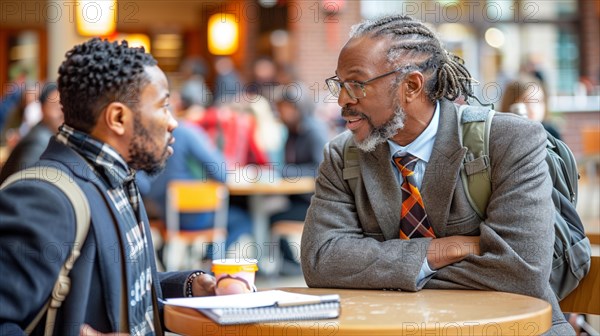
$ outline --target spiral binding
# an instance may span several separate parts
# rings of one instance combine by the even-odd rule
[[[328,319],[337,318],[340,313],[340,302],[325,302],[323,303],[284,307],[273,306],[252,308],[234,308],[212,309],[200,309],[201,312],[221,325],[227,325],[266,322],[275,322],[295,320],[307,320]]]

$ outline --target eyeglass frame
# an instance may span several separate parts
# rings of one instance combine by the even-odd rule
[[[390,75],[405,69],[408,67],[402,66],[399,68],[367,80],[365,81],[358,81],[354,80],[340,81],[338,76],[336,75],[326,79],[325,83],[330,92],[334,97],[338,98],[341,93],[342,85],[346,90],[346,91],[351,98],[357,100],[361,99],[366,97],[365,85],[378,79],[383,78]],[[357,97],[353,94],[353,90],[350,89],[345,85],[350,82],[351,82],[359,85],[363,94],[362,97]],[[328,83],[331,81],[338,83],[340,89],[336,95],[331,89],[330,85]]]

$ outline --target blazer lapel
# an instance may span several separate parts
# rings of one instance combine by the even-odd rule
[[[458,134],[456,107],[453,103],[443,99],[440,103],[440,122],[436,136],[432,153],[425,172],[421,188],[421,192],[428,217],[437,237],[445,237],[446,225],[454,192],[459,175],[461,165],[467,149],[461,146],[459,141]]]
[[[399,238],[399,229],[401,202],[402,202],[400,187],[397,182],[391,164],[388,143],[377,146],[374,151],[369,153],[359,152],[361,164],[361,173],[366,192],[367,199],[363,199],[364,204],[370,204],[375,214],[377,214],[377,220],[386,240]]]

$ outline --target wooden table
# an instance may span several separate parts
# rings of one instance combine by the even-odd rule
[[[526,296],[502,292],[447,290],[424,290],[415,293],[391,291],[302,288],[281,288],[287,291],[317,295],[338,293],[341,298],[341,313],[339,319],[307,321],[298,321],[222,326],[216,324],[194,309],[169,306],[165,307],[165,324],[171,331],[185,335],[333,335],[338,336],[349,335],[536,335],[543,333],[551,328],[551,306],[543,300]]]
[[[315,178],[311,177],[299,177],[297,178],[281,178],[268,182],[261,182],[251,183],[247,182],[243,183],[238,183],[226,182],[229,189],[230,195],[243,196],[277,195],[305,194],[314,192],[315,188]]]
[[[278,246],[279,242],[269,242],[270,232],[270,228],[268,207],[266,203],[266,197],[274,195],[282,195],[305,194],[314,192],[315,188],[315,181],[314,177],[300,177],[296,178],[280,178],[265,182],[246,183],[238,183],[226,182],[231,196],[249,196],[249,205],[253,223],[253,232],[254,238],[258,247],[258,255],[256,256],[259,262],[259,271],[265,274],[271,274],[274,269],[273,259],[270,251]]]

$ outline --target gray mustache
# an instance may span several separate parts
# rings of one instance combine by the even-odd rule
[[[357,111],[349,107],[343,107],[341,112],[343,118],[344,117],[356,117],[367,118],[367,116],[363,113]]]

